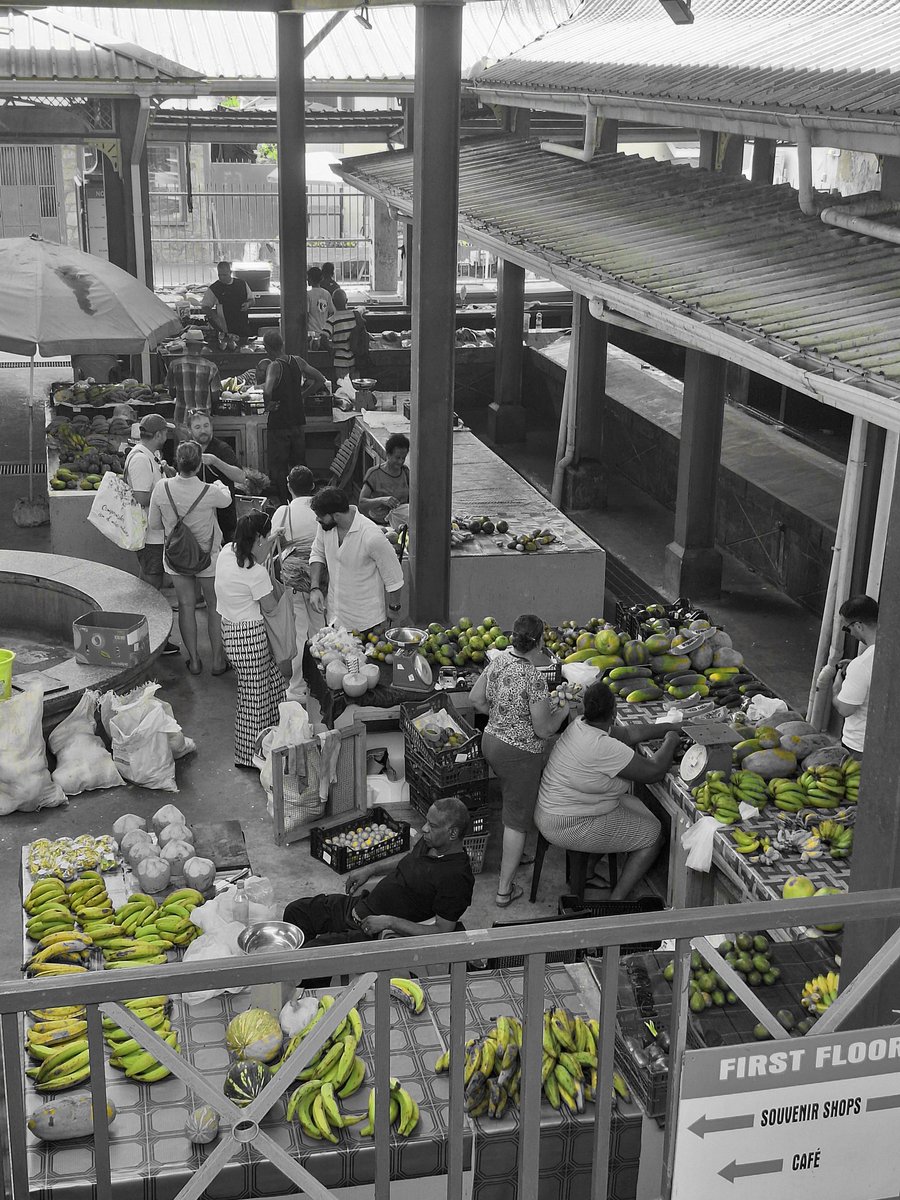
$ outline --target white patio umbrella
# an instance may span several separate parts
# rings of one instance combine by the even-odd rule
[[[177,315],[139,280],[105,260],[78,250],[34,237],[0,239],[0,350],[28,355],[31,361],[29,383],[29,497],[33,499],[33,460],[34,356],[38,353],[44,356],[96,353],[137,354],[155,346],[160,339],[179,333],[182,327]]]

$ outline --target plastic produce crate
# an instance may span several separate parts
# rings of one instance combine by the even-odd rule
[[[488,832],[474,836],[468,836],[463,839],[463,844],[469,856],[473,874],[479,874],[483,869],[489,837]]]
[[[571,919],[584,916],[592,918],[611,918],[638,913],[650,913],[664,911],[665,907],[663,901],[656,897],[646,897],[632,901],[605,901],[579,900],[575,895],[564,895],[559,898],[558,911],[560,917]],[[656,949],[661,941],[657,938],[653,941],[624,945],[619,949],[622,956],[640,953]],[[601,956],[602,950],[579,952],[581,959],[588,955]]]
[[[486,805],[482,807],[470,807],[469,812],[470,821],[468,835],[473,837],[488,832],[488,825],[490,810]],[[410,804],[420,815],[424,817],[435,800],[440,797],[421,791],[410,783],[409,788]],[[451,792],[450,795],[456,794]]]
[[[486,766],[481,753],[477,731],[460,716],[450,700],[445,695],[438,695],[424,702],[401,705],[401,728],[404,735],[405,756],[416,759],[424,770],[429,771],[439,785],[444,786],[486,776]],[[435,714],[438,721],[450,720],[464,736],[460,744],[452,747],[437,744],[423,735],[415,723],[430,714]]]
[[[488,803],[489,787],[487,764],[482,761],[482,770],[470,779],[446,782],[419,759],[414,756],[405,756],[405,776],[410,788],[414,787],[422,796],[430,796],[432,800],[449,796],[457,796],[471,809],[481,808]]]
[[[323,862],[339,874],[345,874],[355,869],[410,850],[410,827],[408,823],[395,820],[381,807],[374,808],[351,819],[327,826],[315,826],[310,831],[310,855]],[[365,824],[386,824],[395,836],[370,847],[357,849],[345,846],[326,845],[326,839],[355,831]]]

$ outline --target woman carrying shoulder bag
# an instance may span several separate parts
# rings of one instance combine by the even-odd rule
[[[279,508],[272,518],[272,532],[282,546],[279,562],[281,583],[291,592],[296,640],[296,653],[292,660],[292,673],[286,697],[306,704],[308,691],[303,672],[304,652],[309,636],[316,633],[324,623],[324,614],[314,611],[309,603],[310,583],[309,558],[312,544],[319,526],[310,504],[316,485],[311,471],[306,466],[294,466],[287,476],[287,484],[292,498],[289,504]]]
[[[279,705],[285,698],[285,681],[271,654],[263,614],[274,611],[277,603],[269,573],[262,564],[268,553],[271,523],[267,513],[253,512],[238,520],[233,541],[221,549],[216,565],[215,593],[226,654],[237,675],[237,696],[235,716],[235,766],[250,768],[258,735],[264,729],[279,722]]]

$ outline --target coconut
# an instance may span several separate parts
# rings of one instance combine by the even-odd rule
[[[177,824],[186,825],[186,817],[175,805],[167,804],[158,809],[152,818],[152,823],[154,831],[158,834],[167,826],[171,824]]]
[[[125,834],[132,830],[142,830],[146,831],[147,824],[145,819],[134,814],[123,814],[113,824],[112,835],[121,849],[122,844],[122,840]]]

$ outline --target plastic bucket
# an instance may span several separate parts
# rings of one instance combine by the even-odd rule
[[[13,662],[16,657],[15,652],[8,650],[0,649],[0,701],[4,701],[9,699],[11,695],[11,683]]]

